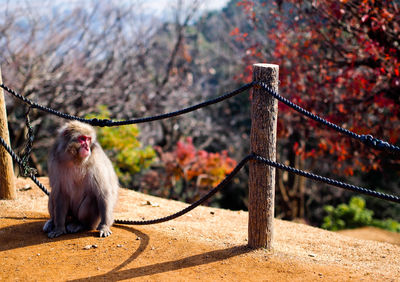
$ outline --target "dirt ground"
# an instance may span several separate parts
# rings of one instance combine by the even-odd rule
[[[55,239],[49,239],[42,231],[43,224],[48,219],[47,204],[47,196],[28,180],[17,180],[18,200],[0,201],[0,281],[118,281],[122,280],[149,281],[300,281],[400,281],[400,234],[369,228],[335,233],[301,224],[279,220],[275,220],[275,235],[273,251],[247,249],[247,212],[200,207],[177,219],[162,224],[143,226],[114,225],[112,229],[113,233],[109,238],[99,238],[96,231],[65,235]],[[121,188],[115,218],[150,219],[170,214],[183,208],[186,204],[145,195]],[[41,181],[48,187],[48,180],[42,177]]]

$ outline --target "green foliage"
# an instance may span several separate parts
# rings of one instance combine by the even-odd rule
[[[114,127],[107,127],[99,128],[97,133],[99,142],[110,158],[113,163],[114,167],[122,185],[127,187],[133,182],[133,175],[138,173],[150,166],[154,160],[156,155],[152,147],[150,146],[143,147],[137,138],[139,134],[139,128],[135,125],[126,125],[128,126]],[[108,119],[110,117],[110,113],[105,106],[99,106],[99,113],[94,115],[89,115],[88,118]]]
[[[373,218],[373,211],[366,208],[366,203],[364,199],[360,197],[352,197],[349,204],[339,204],[336,208],[330,205],[324,207],[325,212],[328,214],[324,219],[322,226],[322,228],[335,231],[344,229],[348,229],[360,227],[365,226],[372,226],[396,232],[400,232],[400,223],[392,219],[380,220]]]
[[[400,223],[392,219],[378,220],[374,219],[372,223],[372,227],[373,226],[384,229],[394,232],[399,232],[400,234]]]

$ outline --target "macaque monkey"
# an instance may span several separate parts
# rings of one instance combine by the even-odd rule
[[[43,228],[44,232],[48,233],[48,238],[54,238],[66,233],[74,233],[83,230],[91,230],[96,229],[100,231],[100,237],[107,237],[112,233],[110,227],[113,223],[113,210],[117,200],[118,186],[118,179],[110,161],[96,140],[95,130],[89,125],[72,120],[60,128],[57,138],[49,154],[48,167],[51,190],[48,207],[51,219],[46,222]]]

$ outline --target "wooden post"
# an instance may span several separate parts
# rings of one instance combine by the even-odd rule
[[[273,232],[275,181],[275,168],[267,166],[255,161],[251,161],[249,167],[249,202],[248,245],[252,248],[265,248],[271,251],[273,242]],[[251,118],[252,122],[251,129],[251,151],[256,154],[274,161],[276,160],[276,140],[277,120],[278,104],[277,100],[268,94],[262,88],[255,86],[252,91],[252,95]],[[275,91],[278,91],[278,82],[279,66],[270,64],[253,64],[253,81],[263,81]]]
[[[0,147],[0,199],[16,199],[16,194],[14,180],[14,176],[12,160],[11,157],[1,144]],[[0,87],[0,135],[4,140],[10,144],[8,128],[7,119],[6,108],[3,89]],[[0,69],[0,83],[2,83],[1,68]]]

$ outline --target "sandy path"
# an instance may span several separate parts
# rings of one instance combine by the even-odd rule
[[[31,184],[32,189],[25,191],[18,191],[18,199],[14,201],[0,201],[0,281],[63,281],[67,280],[80,281],[98,280],[117,281],[121,280],[166,281],[305,281],[360,281],[400,281],[400,239],[399,234],[371,229],[360,231],[350,231],[346,234],[339,234],[300,224],[279,220],[275,221],[275,238],[274,249],[271,253],[264,250],[251,250],[247,248],[247,213],[204,207],[200,207],[178,219],[157,225],[143,226],[128,226],[116,225],[112,228],[113,234],[107,238],[99,238],[96,231],[64,236],[51,240],[40,230],[48,217],[47,208],[47,197],[36,186],[25,180],[18,180],[18,189]],[[169,214],[187,206],[182,203],[149,196],[121,188],[119,202],[116,212],[116,218],[149,219]],[[351,238],[355,234],[361,238],[375,238],[392,243]],[[48,187],[47,179],[42,179],[43,183]]]

